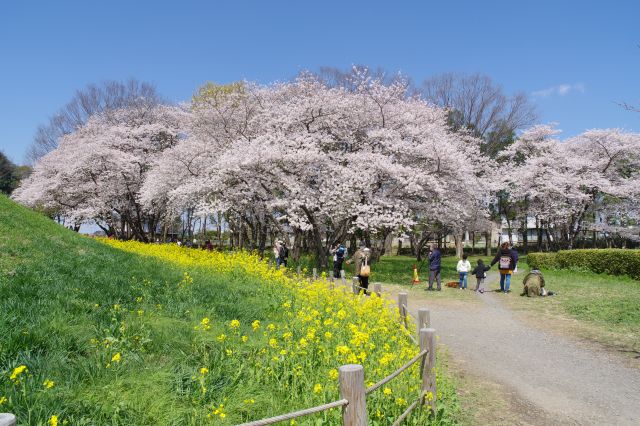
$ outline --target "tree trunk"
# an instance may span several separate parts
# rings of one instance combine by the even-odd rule
[[[456,256],[460,259],[461,259],[463,255],[464,243],[464,234],[462,233],[455,233],[454,235],[454,239],[456,250]]]
[[[491,254],[491,230],[489,230],[484,233],[485,237],[485,254],[486,256],[490,256]]]
[[[393,236],[394,238],[393,232],[389,231],[384,240],[384,243],[381,255],[392,255],[392,254]]]

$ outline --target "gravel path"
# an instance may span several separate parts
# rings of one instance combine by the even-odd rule
[[[429,299],[429,293],[416,289],[410,290],[409,311],[416,318],[418,308],[430,308],[432,325],[440,337],[440,343],[446,345],[455,361],[471,374],[502,385],[506,391],[505,399],[518,399],[514,404],[522,412],[520,424],[579,424],[640,425],[640,370],[629,367],[613,355],[542,330],[532,329],[522,320],[516,317],[501,299],[508,297],[519,297],[514,293],[521,289],[517,288],[508,295],[490,292],[476,295],[479,303]],[[406,291],[406,287],[383,285],[384,290],[393,294]],[[495,283],[496,279],[491,277],[486,281]],[[449,288],[442,291],[457,291]]]

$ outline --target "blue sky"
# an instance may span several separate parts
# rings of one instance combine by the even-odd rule
[[[425,1],[218,1],[25,1],[3,2],[0,13],[0,147],[14,162],[21,163],[37,127],[71,98],[75,90],[92,82],[133,77],[154,83],[164,96],[175,101],[186,100],[203,81],[228,82],[245,79],[266,83],[288,79],[304,69],[314,70],[323,65],[346,68],[356,63],[404,73],[418,82],[441,72],[486,73],[509,92],[522,91],[529,93],[539,110],[541,122],[557,122],[567,137],[591,128],[618,127],[640,132],[640,114],[623,111],[615,102],[623,100],[640,106],[640,1]]]

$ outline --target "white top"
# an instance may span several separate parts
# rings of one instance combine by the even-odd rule
[[[460,272],[470,272],[471,268],[471,265],[469,261],[467,260],[462,260],[462,259],[458,261],[457,266],[457,271]]]

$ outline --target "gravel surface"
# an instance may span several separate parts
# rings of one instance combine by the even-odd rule
[[[451,298],[435,300],[429,298],[429,293],[417,288],[410,290],[409,311],[416,318],[418,308],[429,307],[432,324],[440,338],[440,343],[447,346],[452,357],[469,373],[504,386],[505,396],[521,413],[519,424],[575,424],[640,425],[640,370],[630,367],[615,355],[531,325],[516,316],[501,300],[506,297],[517,297],[518,286],[511,294],[488,292],[477,295],[479,303],[462,302]],[[383,285],[385,291],[395,294],[400,291],[407,291],[406,287]],[[496,277],[489,276],[488,282],[496,282]],[[452,289],[442,291],[462,291]]]

